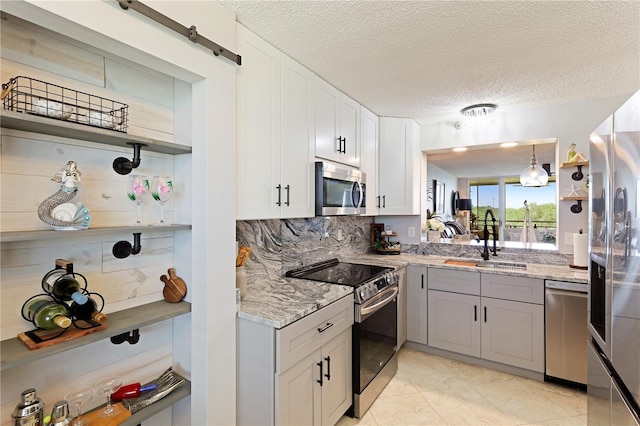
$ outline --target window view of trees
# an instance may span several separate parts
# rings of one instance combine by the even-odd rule
[[[484,225],[484,218],[487,207],[492,209],[497,219],[504,208],[503,222],[501,225],[505,241],[521,241],[525,215],[525,199],[528,206],[537,242],[555,243],[556,237],[556,194],[555,179],[552,178],[547,186],[538,188],[530,188],[519,185],[518,178],[506,178],[504,182],[504,203],[500,199],[500,184],[498,179],[477,181],[471,180],[470,189],[473,206],[473,211],[476,221],[476,229],[482,229]],[[472,230],[474,224],[472,219]]]

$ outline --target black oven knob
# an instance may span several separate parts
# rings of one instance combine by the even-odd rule
[[[363,288],[361,291],[360,289],[360,297],[361,301],[365,300],[365,292]]]

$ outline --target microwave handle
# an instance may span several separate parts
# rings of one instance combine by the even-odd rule
[[[364,197],[362,184],[358,181],[356,181],[353,186],[352,191],[352,203],[355,204],[354,190],[356,185],[358,186],[358,190],[361,195],[358,201],[358,205],[356,206],[356,210],[360,208]]]

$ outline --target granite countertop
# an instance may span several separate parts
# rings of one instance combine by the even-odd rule
[[[262,279],[250,280],[247,284],[247,293],[241,302],[237,317],[280,329],[354,292],[352,287],[292,278],[284,277],[275,279]],[[527,270],[501,270],[449,264],[444,263],[449,257],[402,253],[398,255],[387,255],[365,254],[340,260],[348,262],[362,263],[393,267],[397,269],[410,265],[463,270],[474,270],[478,272],[584,283],[588,283],[588,274],[586,270],[573,269],[566,265],[527,264]],[[481,261],[481,259],[460,258],[459,260],[470,260]],[[505,261],[497,257],[494,262]]]
[[[353,287],[292,278],[283,277],[278,279],[260,279],[248,282],[246,296],[241,300],[238,318],[244,319],[263,324],[279,329],[284,327],[346,296],[353,297]]]
[[[457,259],[463,261],[473,261],[482,262],[482,259],[456,258],[445,256],[429,256],[405,253],[398,255],[382,255],[368,254],[349,259],[348,261],[364,262],[383,265],[393,266],[399,268],[410,264],[415,265],[450,269],[467,270],[474,270],[479,272],[495,274],[516,276],[583,283],[588,283],[588,274],[587,270],[571,268],[567,265],[555,265],[527,263],[527,270],[505,270],[450,264],[443,263],[448,259]],[[506,260],[493,256],[489,262],[502,262]],[[512,262],[515,263],[524,263],[522,262]]]

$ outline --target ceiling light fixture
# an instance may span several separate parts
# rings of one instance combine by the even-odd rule
[[[500,147],[505,148],[513,147],[518,145],[518,143],[516,142],[506,142],[501,144]]]
[[[521,173],[520,178],[520,182],[522,186],[527,187],[538,187],[547,185],[549,177],[547,171],[543,168],[537,165],[537,162],[535,154],[535,145],[533,145],[533,150],[530,165]]]
[[[477,104],[469,106],[464,108],[460,111],[463,116],[468,117],[483,117],[488,115],[494,112],[497,107],[497,104],[486,103],[481,104]]]
[[[467,150],[469,148],[465,147],[456,147],[451,150],[454,152],[463,152]]]

